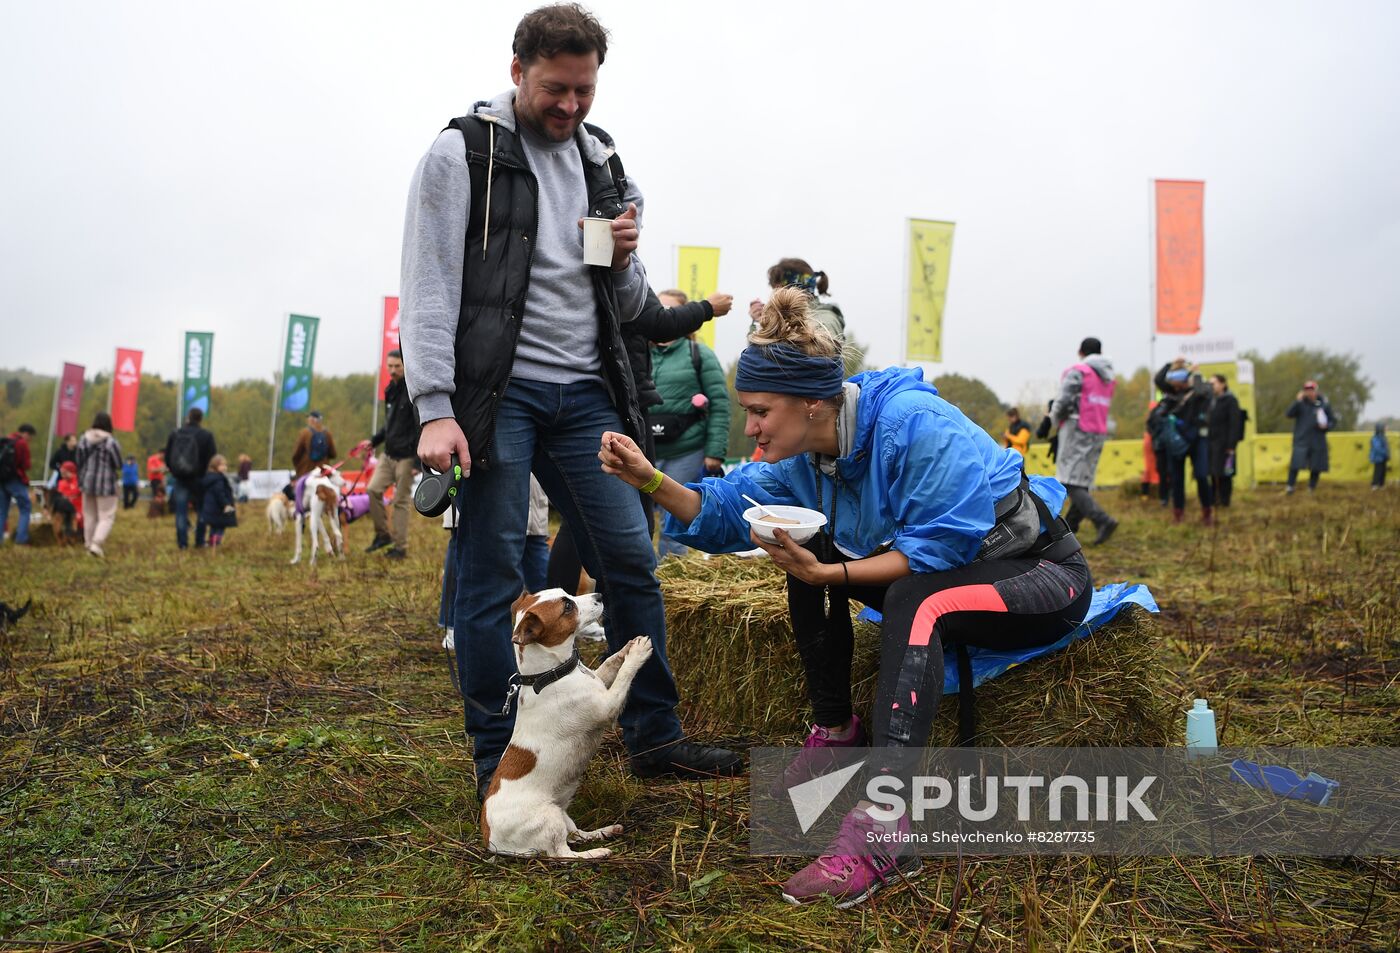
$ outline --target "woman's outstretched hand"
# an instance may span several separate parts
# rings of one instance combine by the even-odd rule
[[[640,488],[652,480],[656,472],[654,467],[634,441],[626,435],[613,432],[605,432],[602,436],[599,457],[604,472],[617,476],[634,488]]]

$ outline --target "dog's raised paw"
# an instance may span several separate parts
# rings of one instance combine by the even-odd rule
[[[646,661],[653,652],[653,645],[649,636],[638,636],[628,642],[624,649],[625,655],[630,658],[635,655],[642,662]]]

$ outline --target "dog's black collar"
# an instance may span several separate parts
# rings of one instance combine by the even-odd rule
[[[537,694],[546,687],[573,671],[577,666],[580,660],[579,649],[575,640],[570,657],[566,660],[548,671],[533,675],[528,675],[517,674],[511,678],[511,682],[523,686],[533,686]]]
[[[515,699],[522,687],[533,687],[536,694],[541,693],[545,688],[569,674],[579,665],[580,657],[577,642],[575,640],[570,657],[558,665],[542,673],[531,675],[514,674],[510,677],[505,703],[500,714],[504,716],[508,715]]]

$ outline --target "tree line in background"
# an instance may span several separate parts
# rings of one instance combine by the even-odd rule
[[[1266,359],[1254,351],[1241,355],[1254,361],[1259,432],[1290,432],[1292,423],[1283,415],[1305,379],[1316,379],[1337,414],[1339,431],[1362,427],[1361,412],[1372,395],[1372,382],[1362,374],[1358,357],[1296,346]],[[232,460],[246,452],[259,470],[266,466],[273,397],[272,380],[245,380],[213,388],[206,425],[215,434],[220,451]],[[373,374],[354,374],[341,377],[314,377],[312,407],[320,410],[343,458],[357,441],[371,434],[375,379]],[[162,448],[176,423],[178,383],[142,374],[136,431],[115,434],[125,451],[144,463],[147,454]],[[0,410],[0,433],[10,433],[22,422],[30,422],[40,431],[34,456],[43,454],[57,379],[23,370],[0,371],[6,392]],[[1007,403],[979,378],[946,372],[933,378],[941,394],[999,440],[1004,429]],[[1142,435],[1154,372],[1142,366],[1129,375],[1121,375],[1110,411],[1119,438]],[[278,411],[273,468],[290,468],[293,444],[305,423],[303,414]],[[107,407],[111,376],[100,373],[86,382],[79,418],[79,433],[89,425],[95,413]],[[1054,393],[1036,394],[1023,391],[1018,397],[1021,416],[1034,428]],[[735,403],[731,416],[729,456],[747,456],[753,445],[743,434],[744,420]],[[867,369],[865,347],[853,340],[846,349],[847,374]],[[727,368],[731,396],[736,365]]]
[[[272,380],[246,380],[212,388],[205,426],[214,434],[220,452],[235,462],[239,453],[249,454],[258,470],[268,466],[268,429],[272,421],[273,385]],[[313,381],[313,408],[320,410],[343,458],[359,439],[370,436],[375,378],[372,374],[354,374],[341,377],[315,377]],[[178,383],[142,374],[135,432],[115,432],[124,452],[136,456],[143,470],[147,454],[163,449],[177,419]],[[0,371],[0,379],[6,382],[6,400],[0,410],[0,430],[8,434],[22,422],[31,422],[39,431],[34,452],[36,459],[45,449],[56,379],[25,372]],[[305,414],[278,411],[272,467],[290,469],[292,449],[300,431],[305,425]],[[79,416],[79,434],[89,426],[96,412],[107,409],[111,377],[100,373],[86,381]]]

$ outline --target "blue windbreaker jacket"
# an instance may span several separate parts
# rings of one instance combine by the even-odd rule
[[[1023,458],[1014,449],[1004,448],[923,380],[921,369],[892,368],[859,374],[851,379],[860,389],[852,453],[836,460],[840,484],[834,515],[832,505],[835,480],[821,474],[821,499],[838,549],[859,559],[888,546],[905,554],[914,573],[936,572],[970,564],[995,521],[995,503],[1019,485]],[[743,465],[727,475],[687,485],[702,492],[702,510],[689,526],[668,515],[664,532],[680,543],[712,553],[745,551],[753,547],[743,513],[749,506],[742,493],[762,503],[817,507],[817,473],[809,454],[772,463],[760,462]],[[1031,476],[1031,489],[1057,514],[1067,491],[1054,478]]]

